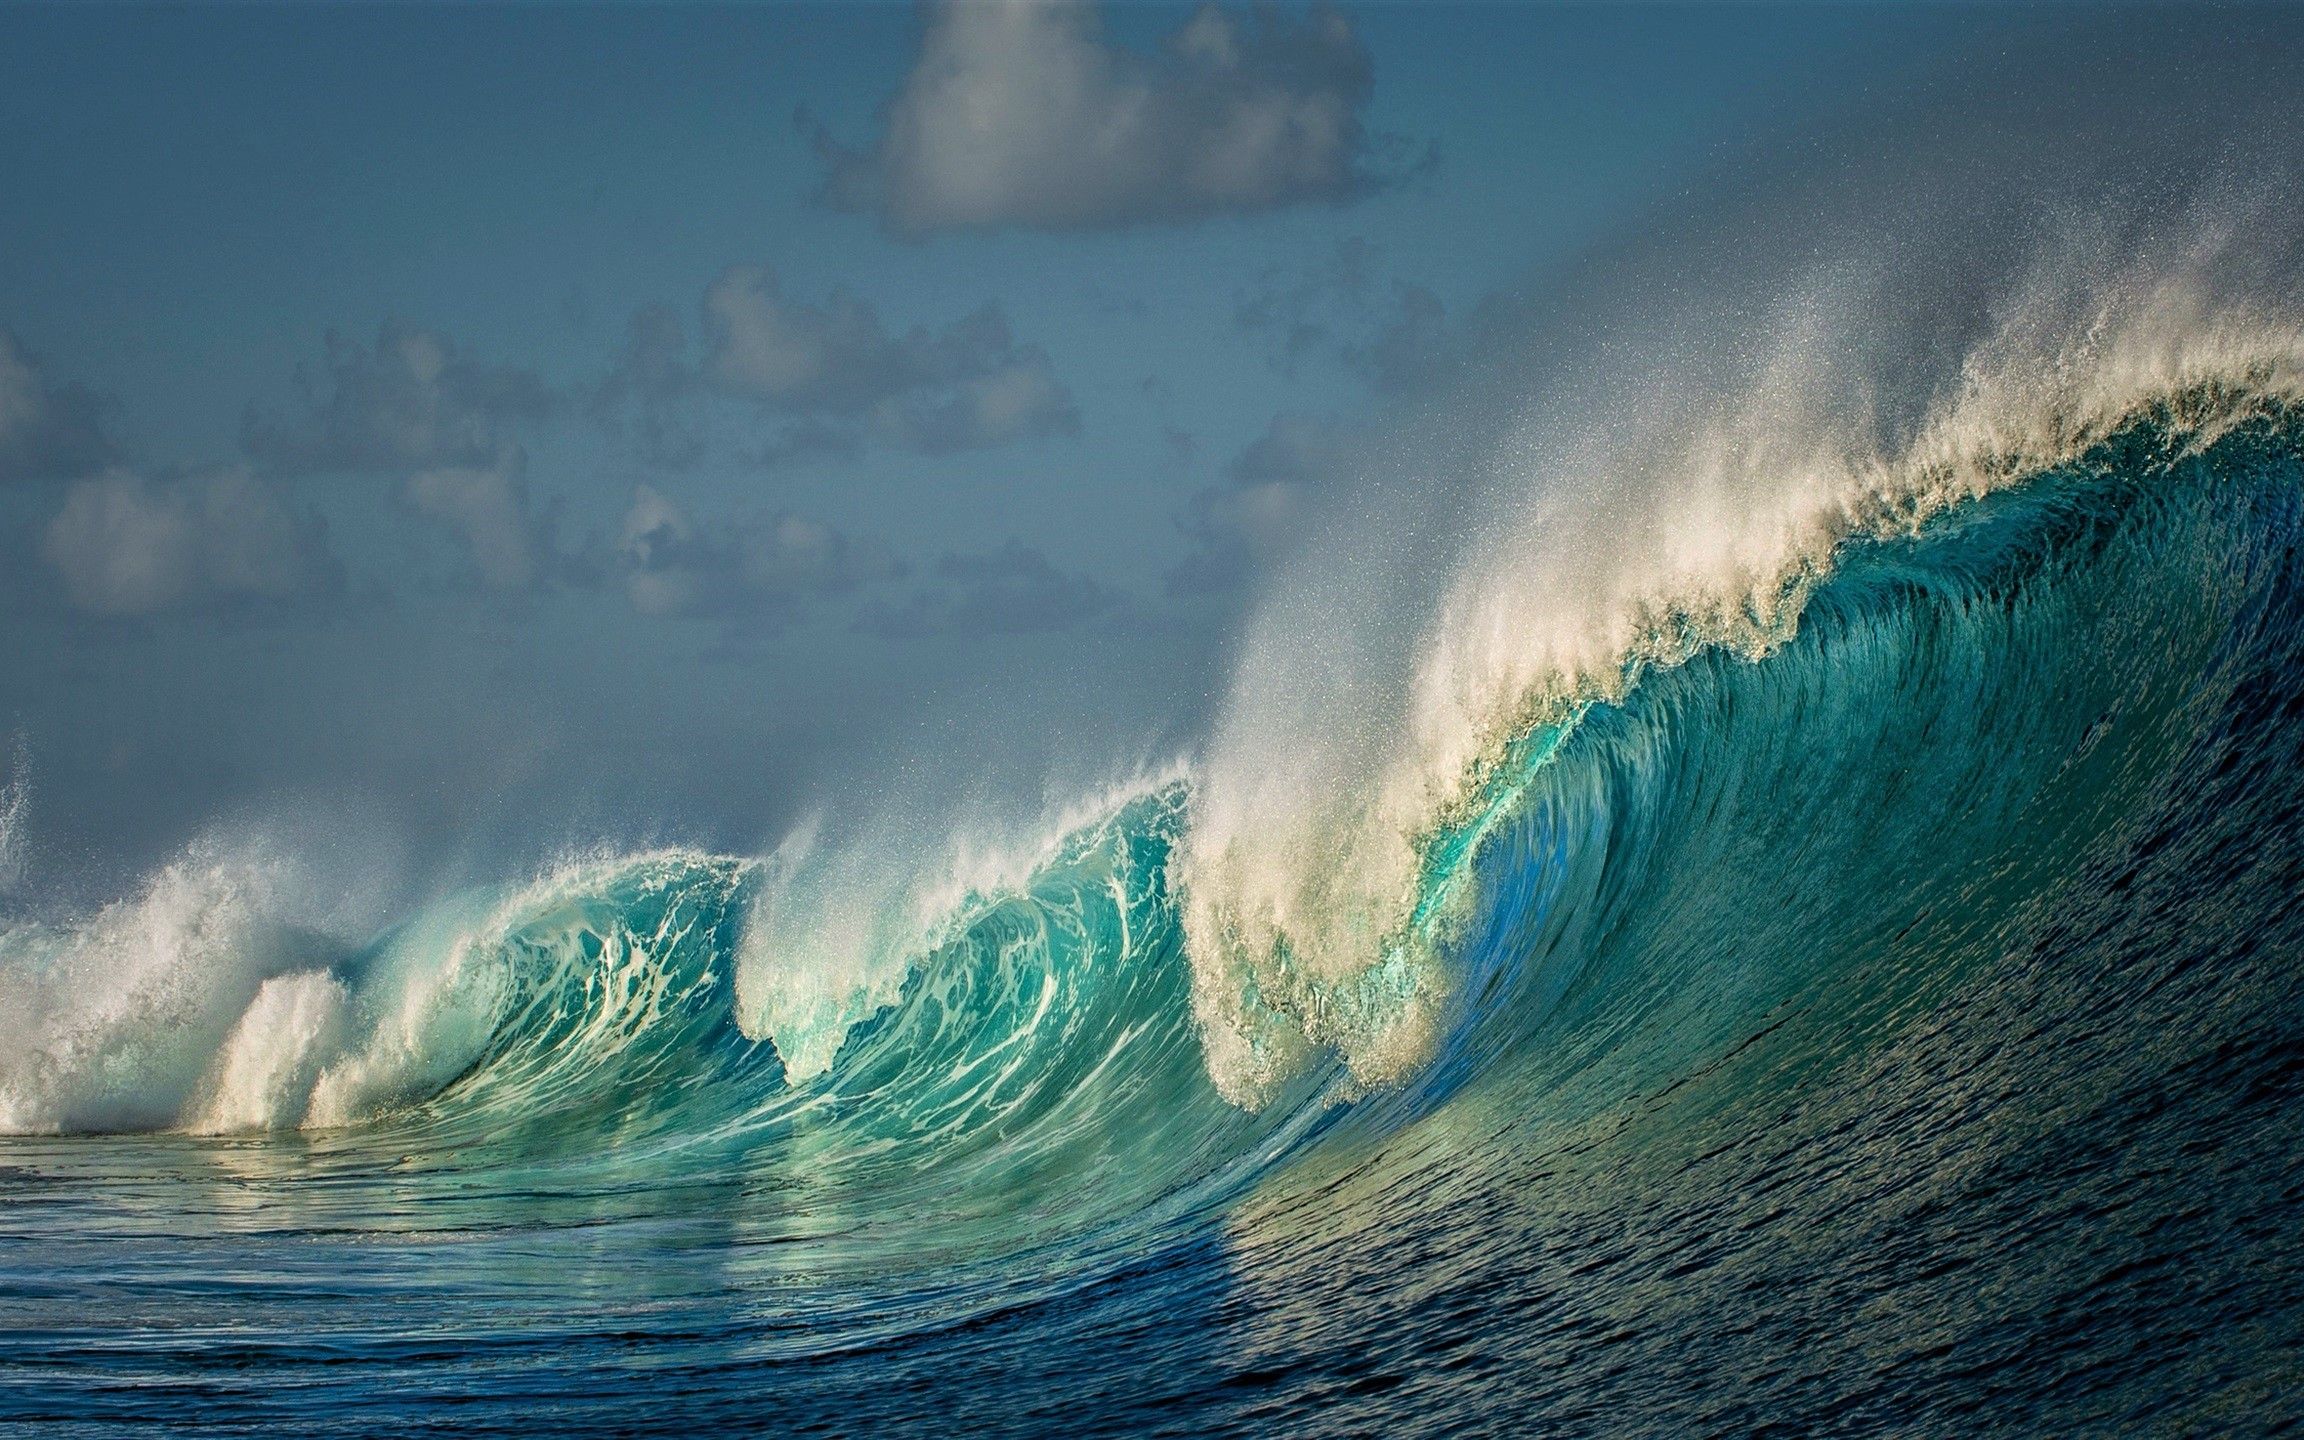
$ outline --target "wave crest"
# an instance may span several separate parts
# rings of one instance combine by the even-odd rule
[[[1850,542],[1915,533],[1948,510],[2071,464],[2128,427],[2150,421],[2174,449],[2205,447],[2241,423],[2304,403],[2304,322],[2268,304],[2244,208],[2223,208],[2215,224],[2178,227],[2182,240],[2118,258],[2134,235],[2055,246],[2005,288],[1989,322],[1913,423],[1896,424],[1878,403],[1876,334],[1932,298],[1895,294],[1892,275],[1814,277],[1737,345],[1718,345],[1720,376],[1694,376],[1640,359],[1589,375],[1527,411],[1469,482],[1484,493],[1439,586],[1390,586],[1367,567],[1388,539],[1353,530],[1311,554],[1260,617],[1196,779],[1193,826],[1178,860],[1195,994],[1217,1087],[1240,1104],[1258,1104],[1311,1053],[1333,1049],[1366,1081],[1399,1080],[1433,1055],[1453,981],[1445,950],[1451,906],[1434,902],[1537,750],[1548,751],[1588,705],[1620,701],[1645,673],[1718,648],[1756,659],[1783,645]],[[1392,544],[1412,564],[1430,566],[1428,548]]]

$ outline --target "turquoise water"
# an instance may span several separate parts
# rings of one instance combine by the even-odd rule
[[[217,1429],[623,1433],[957,1431],[1700,1433],[1758,1430],[2230,1433],[2279,1427],[2304,1374],[2304,596],[2304,424],[2275,405],[2212,439],[2147,415],[2067,463],[1905,529],[1847,541],[1781,641],[1753,654],[1709,647],[1530,724],[1420,844],[1411,921],[1320,1002],[1374,1011],[1425,994],[1438,1018],[1417,1063],[1375,1080],[1315,1042],[1250,1105],[1217,1084],[1183,913],[1198,778],[1190,767],[1121,792],[1003,881],[954,896],[881,989],[864,983],[821,1068],[787,1063],[745,966],[779,882],[772,863],[677,851],[600,858],[430,907],[362,944],[283,917],[261,865],[196,852],[101,914],[18,920],[0,950],[21,1013],[0,1029],[0,1422],[98,1430],[138,1420]],[[1252,968],[1232,980],[1255,1006],[1291,1004]]]

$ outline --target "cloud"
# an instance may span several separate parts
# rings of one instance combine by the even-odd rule
[[[869,432],[906,448],[933,453],[988,447],[1077,430],[1078,414],[1070,394],[1056,379],[1044,350],[1016,342],[998,308],[988,305],[934,333],[920,326],[898,336],[886,332],[871,306],[838,290],[820,307],[786,297],[773,270],[743,265],[724,273],[706,294],[704,305],[710,344],[704,373],[723,392],[756,399],[774,410],[818,419],[860,422]]]
[[[1241,589],[1259,569],[1303,539],[1320,497],[1342,466],[1346,448],[1334,427],[1305,415],[1285,414],[1274,418],[1264,433],[1244,447],[1227,468],[1223,482],[1194,494],[1178,524],[1194,547],[1165,577],[1164,588],[1173,598],[1226,593]]]
[[[118,468],[73,483],[43,537],[40,552],[62,581],[65,599],[77,609],[107,617],[137,617],[228,602],[277,601],[333,591],[341,587],[341,567],[327,548],[323,523],[316,515],[293,511],[276,488],[242,467],[184,479],[157,481]]]
[[[946,634],[1017,634],[1061,630],[1117,609],[1123,595],[1087,577],[1058,570],[1041,551],[1012,540],[999,549],[981,553],[946,553],[934,566],[935,583],[914,593],[902,606],[875,605],[858,624],[861,630],[891,638],[914,638]]]
[[[815,304],[787,295],[773,269],[736,265],[708,288],[702,304],[704,343],[701,359],[690,361],[687,336],[677,316],[660,306],[635,315],[617,366],[597,394],[595,410],[611,420],[627,402],[637,406],[642,443],[654,460],[693,460],[703,442],[677,419],[678,402],[701,393],[750,402],[786,423],[758,456],[767,463],[852,452],[876,442],[930,455],[989,448],[1078,431],[1078,409],[1042,348],[1016,340],[999,308],[988,305],[941,328],[890,332],[871,305],[842,290]]]
[[[904,568],[881,544],[854,541],[821,522],[788,513],[766,521],[700,528],[681,505],[653,487],[640,486],[623,521],[617,547],[617,561],[629,601],[639,613],[651,615],[722,615],[751,612],[786,621],[808,601],[849,593],[866,584],[900,575]]]
[[[1362,116],[1373,87],[1373,64],[1348,20],[1323,5],[1300,19],[1262,8],[1244,22],[1211,5],[1201,8],[1152,55],[1108,43],[1089,0],[947,0],[930,10],[917,63],[884,113],[883,132],[868,151],[850,151],[818,132],[816,141],[828,167],[822,197],[835,208],[873,213],[898,236],[1008,227],[1061,231],[1168,222],[1314,202],[1346,202],[1400,178],[1405,168],[1365,130]]]
[[[0,482],[63,478],[90,474],[108,464],[117,453],[105,431],[106,405],[97,395],[79,386],[53,384],[14,334],[0,327]]]
[[[441,466],[414,472],[404,483],[403,498],[416,513],[449,531],[460,541],[473,578],[484,589],[508,594],[535,590],[551,579],[556,551],[551,521],[532,510],[525,479],[526,456],[515,447],[507,447],[487,464]]]
[[[1279,372],[1293,377],[1313,357],[1328,357],[1383,391],[1404,391],[1428,380],[1443,364],[1450,333],[1445,305],[1431,289],[1396,278],[1381,286],[1373,274],[1373,246],[1356,236],[1339,242],[1332,253],[1305,265],[1267,268],[1254,287],[1235,294],[1235,321],[1242,330],[1269,343],[1269,363]]]
[[[321,366],[300,366],[296,378],[302,402],[295,413],[282,418],[251,407],[242,420],[242,447],[253,458],[279,474],[305,474],[345,471],[400,471],[426,468],[491,465],[507,443],[506,427],[516,421],[539,418],[552,409],[551,393],[531,371],[478,363],[462,356],[452,341],[440,333],[387,320],[372,349],[329,333]]]

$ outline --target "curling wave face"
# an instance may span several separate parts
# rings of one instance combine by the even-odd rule
[[[1891,422],[1866,387],[1883,362],[1871,351],[1894,297],[1841,276],[1794,289],[1723,350],[1718,381],[1663,386],[1647,368],[1609,374],[1520,423],[1484,478],[1494,497],[1444,588],[1364,617],[1336,587],[1378,589],[1317,553],[1306,578],[1266,610],[1202,765],[1183,866],[1196,1001],[1221,1089],[1252,1104],[1312,1046],[1338,1049],[1365,1080],[1396,1082],[1431,1056],[1452,977],[1433,941],[1457,917],[1449,899],[1455,856],[1585,709],[1622,700],[1643,674],[1713,649],[1763,657],[1795,634],[1812,594],[1854,544],[1916,534],[1952,508],[2056,474],[2136,427],[2153,426],[2172,447],[2204,447],[2248,420],[2287,415],[2304,396],[2304,328],[2258,308],[2252,255],[2229,229],[2184,229],[2185,241],[2124,258],[2061,255],[2013,287],[1951,381],[1906,421]]]

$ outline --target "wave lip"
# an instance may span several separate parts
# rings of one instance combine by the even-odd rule
[[[1914,422],[1890,425],[1866,388],[1868,332],[1883,325],[1872,290],[1841,296],[1831,282],[1783,304],[1719,386],[1659,389],[1620,377],[1628,402],[1574,393],[1523,422],[1488,481],[1495,498],[1443,584],[1418,609],[1364,604],[1350,566],[1316,550],[1261,618],[1237,666],[1233,691],[1195,775],[1194,823],[1178,858],[1187,940],[1216,1084],[1249,1105],[1317,1053],[1335,1051],[1366,1082],[1398,1081],[1436,1054],[1452,982],[1436,888],[1450,887],[1465,835],[1484,829],[1521,781],[1531,749],[1548,752],[1588,706],[1620,703],[1645,674],[1718,650],[1759,659],[1784,645],[1850,545],[1918,534],[1955,509],[2058,472],[2141,425],[2153,428],[2171,453],[2197,453],[2252,420],[2290,421],[2304,401],[2304,322],[2263,301],[2241,233],[2220,224],[2115,264],[2101,255],[2051,256],[2007,290],[1992,323]]]

